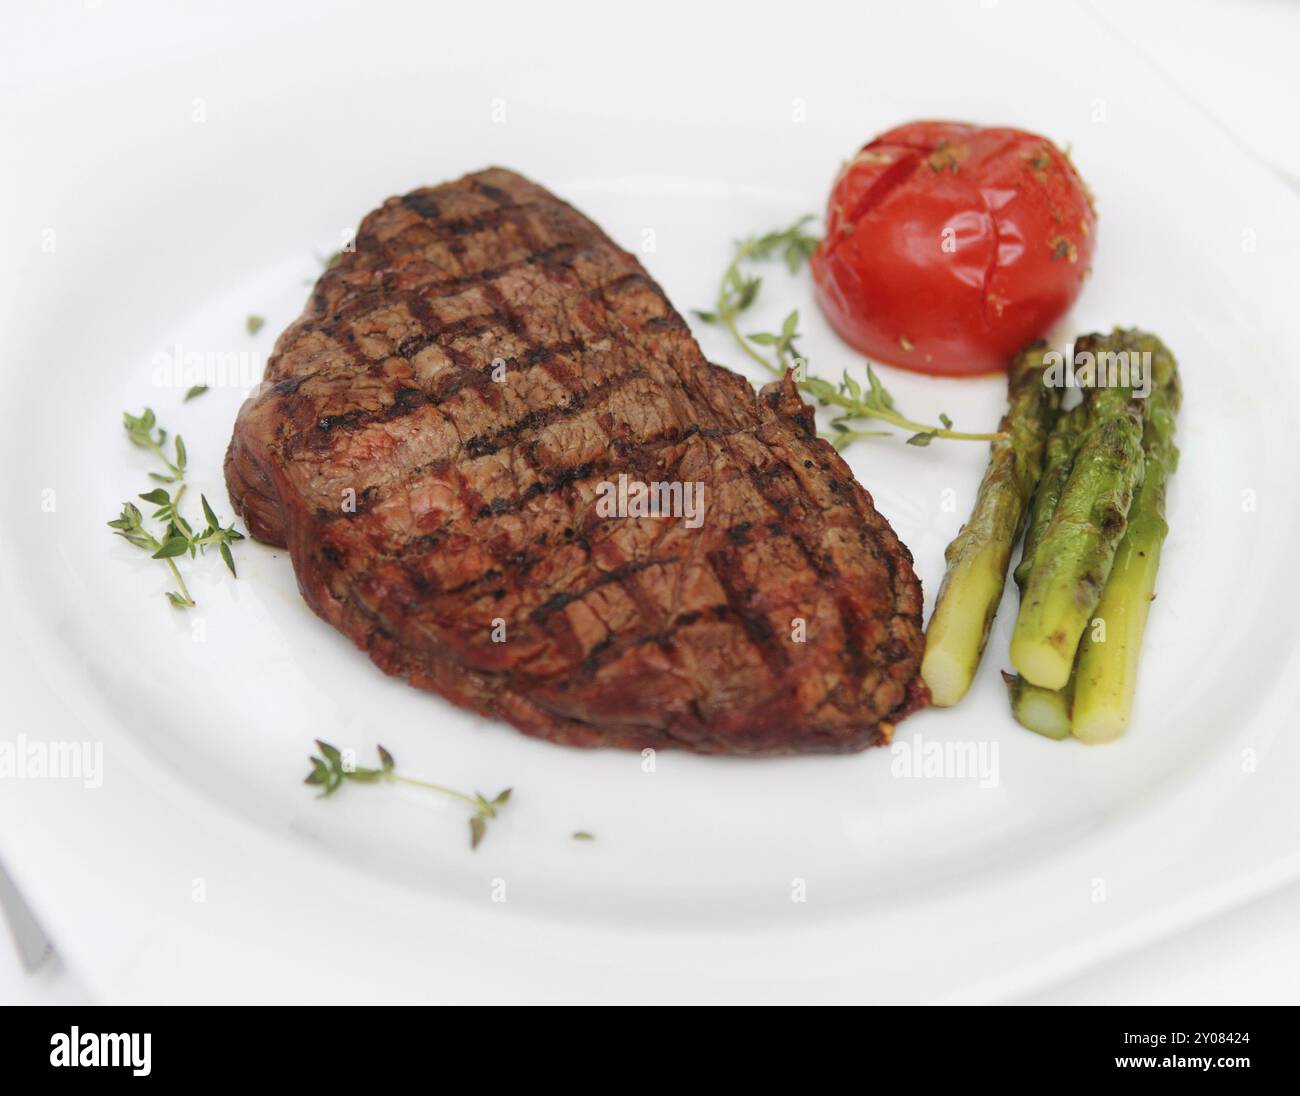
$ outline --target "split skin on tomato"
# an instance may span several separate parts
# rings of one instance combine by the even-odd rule
[[[1047,139],[1021,130],[941,122],[916,122],[890,131],[869,142],[841,171],[830,196],[825,237],[811,260],[818,301],[835,330],[850,344],[873,359],[927,373],[964,376],[1004,370],[1017,350],[1048,332],[1074,302],[1091,267],[1097,219],[1087,187],[1066,155]]]

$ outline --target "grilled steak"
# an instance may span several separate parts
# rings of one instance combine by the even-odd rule
[[[528,733],[571,745],[678,746],[701,752],[749,754],[852,750],[888,741],[894,722],[926,701],[919,677],[921,592],[908,553],[836,452],[816,435],[813,416],[789,378],[755,393],[745,378],[706,361],[682,319],[638,262],[570,206],[513,172],[492,169],[389,200],[362,221],[355,246],[318,280],[304,315],[280,336],[261,388],[240,410],[225,466],[230,496],[255,538],[289,549],[302,594],[313,609],[365,650],[379,667],[477,712],[503,718]],[[601,503],[622,474],[626,484],[703,484],[703,523],[672,515],[619,516]]]

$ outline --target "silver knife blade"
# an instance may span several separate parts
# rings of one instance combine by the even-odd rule
[[[36,971],[46,960],[52,951],[52,944],[12,879],[0,863],[0,905],[24,969],[29,973]]]

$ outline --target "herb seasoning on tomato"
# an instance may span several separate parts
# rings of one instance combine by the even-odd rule
[[[1092,261],[1096,217],[1088,190],[1066,155],[1048,140],[1025,131],[942,122],[917,122],[889,131],[870,142],[841,170],[829,200],[827,232],[811,261],[819,303],[841,337],[872,358],[927,373],[961,375],[1003,370],[1021,347],[1046,333],[1076,299]]]

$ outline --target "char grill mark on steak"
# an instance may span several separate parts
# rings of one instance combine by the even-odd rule
[[[763,753],[849,750],[887,740],[891,725],[926,700],[919,677],[921,601],[910,558],[834,450],[816,436],[811,414],[788,381],[755,394],[744,379],[705,361],[681,318],[639,264],[569,206],[513,173],[494,169],[390,201],[364,219],[353,251],[321,277],[304,316],[279,338],[263,391],[242,408],[226,463],[231,497],[256,537],[288,546],[306,600],[384,668],[479,712],[507,719],[529,733],[578,745],[682,746],[706,752]],[[640,482],[703,482],[705,523],[689,530],[680,519],[602,517],[594,508],[598,485],[623,473]],[[508,642],[491,642],[493,620],[506,621]],[[806,643],[790,639],[795,619],[805,620]],[[493,380],[493,361],[506,362],[505,381]],[[348,489],[355,493],[355,510],[340,505]]]

